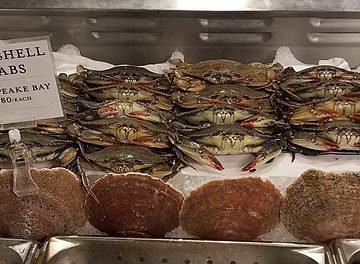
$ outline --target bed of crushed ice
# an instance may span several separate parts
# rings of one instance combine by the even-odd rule
[[[308,169],[314,169],[337,172],[346,171],[360,171],[360,167],[359,156],[352,156],[326,155],[314,157],[305,156],[298,154],[293,162],[291,154],[284,153],[277,157],[273,162],[263,165],[254,172],[250,173],[244,173],[240,171],[241,167],[248,163],[253,157],[252,155],[236,155],[218,156],[225,168],[222,172],[197,164],[192,164],[194,168],[188,167],[181,170],[176,176],[169,180],[169,183],[182,192],[187,195],[194,189],[209,181],[217,179],[232,178],[251,176],[256,176],[269,180],[284,194],[287,187],[302,173]],[[104,62],[95,61],[85,57],[81,56],[80,51],[72,45],[67,44],[62,47],[56,52],[53,53],[57,73],[64,72],[70,74],[74,72],[77,65],[81,63],[84,67],[99,70],[110,68],[115,65]],[[288,47],[280,47],[275,55],[274,62],[280,63],[285,68],[290,66],[298,71],[315,65],[307,64],[296,59]],[[259,240],[268,241],[291,242],[299,242],[292,235],[287,232],[284,226],[280,225],[272,231],[259,237]],[[318,65],[331,65],[350,70],[349,66],[345,59],[341,58],[332,58],[325,60],[319,60]],[[161,73],[172,66],[169,62],[146,65],[142,67],[154,72]],[[88,224],[84,227],[78,230],[76,234],[91,235],[102,235]],[[179,228],[167,234],[167,237],[180,238],[191,238],[184,231]],[[175,58],[184,59],[183,54],[175,51],[170,58]],[[360,67],[352,70],[360,71]]]

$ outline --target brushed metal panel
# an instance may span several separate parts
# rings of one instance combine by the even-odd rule
[[[270,32],[266,32],[264,33],[199,33],[199,36],[201,40],[205,43],[212,44],[216,44],[225,46],[233,44],[241,45],[242,44],[247,44],[262,43],[269,40],[271,38],[271,34]]]
[[[254,263],[269,264],[276,264],[280,263],[293,264],[332,264],[333,260],[325,247],[317,245],[312,245],[285,243],[238,242],[219,241],[186,240],[164,239],[138,239],[122,238],[100,237],[76,237],[59,237],[51,238],[43,247],[37,264],[53,264],[57,263],[68,264],[72,263],[83,264],[101,263],[114,264],[127,263],[125,264],[138,263],[159,264],[163,263],[180,264],[189,264],[196,263],[213,264],[217,263],[232,264]]]
[[[360,44],[360,33],[315,33],[313,32],[308,34],[309,40],[314,43],[322,45],[328,45],[332,44],[343,45],[349,45]]]
[[[93,31],[91,34],[92,38],[96,40],[97,45],[110,45],[116,43],[126,45],[133,44],[141,46],[150,45],[155,43],[160,37],[161,33],[147,33],[125,32],[106,32]]]
[[[335,254],[336,262],[339,264],[355,264],[360,263],[360,240],[358,239],[338,239],[334,241],[333,240],[332,247]]]
[[[164,0],[160,1],[156,0],[135,0],[129,1],[107,0],[83,0],[79,1],[73,0],[66,1],[50,0],[18,0],[8,1],[4,0],[0,2],[0,8],[5,9],[26,9],[33,8],[56,9],[81,9],[104,10],[116,9],[117,10],[176,10],[199,11],[285,11],[296,11],[300,12],[307,11],[333,11],[337,12],[348,11],[360,11],[360,2],[356,0],[339,1],[335,0],[306,0],[300,1],[278,0],[224,0],[220,1],[198,0]]]
[[[36,251],[38,247],[37,243],[31,241],[20,239],[12,239],[0,238],[0,263],[15,264],[32,264],[34,260]]]

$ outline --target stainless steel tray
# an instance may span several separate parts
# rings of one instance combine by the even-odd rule
[[[81,237],[73,236],[67,237],[64,236],[52,238],[45,243],[41,251],[37,264],[54,263],[68,264],[72,263],[81,264],[85,263],[89,264],[93,263],[120,264],[144,263],[157,264],[167,263],[172,264],[193,264],[197,263],[208,264],[222,263],[233,264],[277,264],[281,263],[286,264],[333,264],[332,256],[327,248],[319,245],[284,243],[242,242],[209,241],[197,240],[149,239],[114,238],[106,237]]]
[[[338,239],[334,241],[333,241],[332,245],[335,255],[338,264],[359,264],[360,262],[360,239]]]
[[[0,238],[0,263],[13,264],[30,264],[34,263],[38,247],[37,243],[31,241],[20,239],[10,239]]]

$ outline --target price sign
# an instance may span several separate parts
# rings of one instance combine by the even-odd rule
[[[4,44],[0,42],[0,124],[4,124],[21,122],[25,122],[43,119],[63,117],[64,116],[57,84],[52,53],[48,36],[43,38],[25,39],[8,41]]]

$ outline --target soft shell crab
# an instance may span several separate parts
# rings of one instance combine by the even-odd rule
[[[92,87],[102,86],[116,84],[134,84],[138,87],[150,88],[158,90],[168,90],[169,84],[164,76],[161,74],[154,73],[142,67],[132,66],[120,66],[114,67],[104,70],[96,70],[88,69],[82,66],[83,65],[78,65],[76,69],[78,73],[70,77],[73,83],[84,83]]]
[[[51,167],[58,166],[65,166],[69,165],[73,161],[74,161],[77,155],[77,150],[74,146],[73,140],[67,138],[63,138],[39,133],[29,130],[31,131],[23,131],[21,135],[22,138],[21,142],[25,144],[29,150],[32,158],[32,162],[39,164],[45,162]],[[4,164],[12,163],[9,154],[9,148],[10,144],[9,139],[7,133],[0,133],[0,162]]]
[[[325,65],[321,65],[308,68],[301,71],[297,72],[292,68],[288,68],[283,71],[280,77],[281,82],[281,86],[286,87],[293,88],[300,88],[310,84],[322,82],[334,81],[337,82],[348,83],[352,85],[360,85],[360,74],[356,72],[346,70],[338,67]]]
[[[119,84],[113,85],[102,86],[90,88],[86,86],[82,86],[81,90],[83,94],[87,95],[91,97],[100,102],[112,100],[124,101],[129,102],[140,102],[145,103],[155,108],[165,110],[171,110],[173,106],[173,102],[168,98],[166,94],[156,92],[150,89],[143,89],[133,85],[133,84]]]
[[[309,84],[299,87],[289,87],[285,85],[280,85],[281,88],[278,92],[283,98],[281,102],[286,105],[294,107],[297,106],[301,106],[305,104],[313,103],[325,100],[329,100],[334,98],[347,97],[345,96],[354,97],[360,97],[360,85],[354,85],[350,83],[344,82],[335,81],[331,80],[331,81]]]
[[[172,95],[174,101],[182,107],[185,108],[194,108],[218,104],[226,104],[256,109],[260,109],[267,110],[271,109],[271,97],[269,93],[262,91],[257,91],[242,85],[236,84],[222,84],[220,85],[208,85],[202,90],[197,92],[187,93],[177,92]]]
[[[283,69],[281,65],[277,64],[273,65],[256,62],[245,64],[235,61],[219,59],[220,60],[213,60],[203,61],[196,64],[191,64],[176,62],[176,68],[174,71],[174,78],[173,83],[180,89],[188,91],[199,91],[205,87],[206,82],[214,84],[235,83],[257,87],[263,87],[271,85],[271,83],[275,81],[278,75]]]
[[[217,154],[238,154],[251,153],[257,156],[249,163],[242,168],[242,171],[249,171],[253,169],[257,166],[265,163],[271,160],[280,154],[282,150],[286,147],[286,144],[282,138],[274,131],[267,129],[257,131],[237,125],[218,125],[205,128],[188,134],[187,136],[193,140],[203,145],[210,153]]]
[[[164,126],[156,125],[150,122],[128,117],[115,117],[113,118],[108,118],[90,121],[80,121],[68,127],[70,133],[75,137],[82,141],[99,145],[111,145],[119,142],[137,144],[150,147],[162,148],[166,148],[170,146],[170,142],[168,138],[169,131]]]
[[[210,106],[200,107],[193,110],[181,113],[176,116],[180,120],[184,120],[194,125],[203,126],[216,125],[235,124],[239,124],[244,127],[252,128],[261,127],[270,127],[281,123],[281,121],[277,118],[275,114],[261,111],[249,108],[245,108],[237,106],[225,104],[218,104]]]
[[[219,170],[224,169],[220,163],[213,155],[200,145],[184,138],[176,132],[161,124],[156,125],[149,122],[128,117],[118,117],[116,118],[112,118],[90,121],[79,121],[80,124],[75,123],[68,127],[70,133],[75,137],[84,142],[90,143],[103,146],[109,146],[120,143],[134,144],[136,145],[163,149],[172,148],[179,157],[185,162],[182,153],[201,163]]]
[[[84,111],[73,116],[73,119],[88,121],[101,119],[105,118],[120,117],[126,116],[149,121],[157,123],[166,123],[172,118],[172,114],[164,110],[168,110],[170,109],[160,110],[161,108],[168,108],[167,105],[157,104],[154,106],[151,104],[138,101],[114,100],[110,101],[106,101],[101,103],[96,103],[85,101],[82,103],[87,106],[88,110]],[[158,106],[160,109],[157,109]]]
[[[100,171],[120,173],[129,172],[144,172],[156,177],[162,178],[177,172],[177,170],[181,168],[181,163],[174,154],[168,153],[156,153],[145,147],[125,144],[120,144],[111,146],[98,150],[83,150],[84,157],[89,161],[94,163],[99,166],[98,170]]]
[[[292,130],[290,136],[289,141],[292,145],[299,146],[305,149],[301,152],[312,154],[311,151],[306,151],[306,149],[322,152],[352,151],[356,153],[360,153],[360,124],[355,123],[348,121],[331,121],[333,122],[328,122],[315,127],[304,127],[300,130]],[[296,152],[297,147],[291,147]],[[313,152],[315,154],[317,152]]]
[[[303,106],[297,108],[292,112],[290,114],[290,123],[294,125],[311,124],[322,123],[334,120],[349,120],[353,121],[358,122],[360,121],[360,98],[352,98],[342,97],[340,98],[334,99]]]

